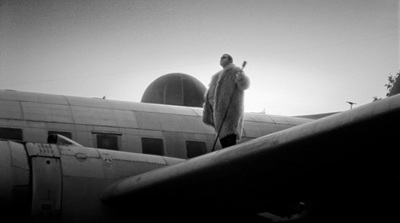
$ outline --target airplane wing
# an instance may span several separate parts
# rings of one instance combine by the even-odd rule
[[[330,219],[353,218],[358,220],[364,216],[394,216],[399,207],[398,203],[400,196],[398,190],[400,183],[398,154],[396,145],[397,129],[400,122],[400,96],[394,96],[389,98],[272,134],[225,149],[188,160],[182,163],[123,179],[109,187],[101,197],[104,204],[119,210],[142,210],[144,202],[151,206],[149,214],[161,213],[165,216],[184,210],[192,215],[217,214],[224,216],[238,214],[254,214],[267,212],[284,217],[296,213],[304,203],[305,212],[314,219]]]

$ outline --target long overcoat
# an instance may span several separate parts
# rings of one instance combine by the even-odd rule
[[[213,126],[217,134],[220,129],[219,138],[223,138],[228,135],[235,134],[237,140],[241,140],[243,126],[244,104],[244,91],[248,88],[250,83],[248,78],[239,67],[237,67],[232,64],[231,65],[212,76],[212,79],[208,89],[205,94],[204,100],[205,102],[203,108],[203,122],[208,125]],[[213,95],[214,103],[210,102],[210,95]],[[223,120],[226,112],[226,117],[224,121]]]

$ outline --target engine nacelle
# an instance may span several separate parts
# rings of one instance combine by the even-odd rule
[[[31,193],[30,170],[27,153],[26,153],[24,145],[10,141],[0,141],[0,212],[2,216],[12,217],[13,220],[17,220],[26,221],[30,217],[31,199]]]
[[[50,144],[30,143],[22,144],[9,141],[0,141],[0,214],[4,217],[9,217],[13,219],[53,222],[105,222],[116,216],[106,207],[101,203],[100,198],[101,193],[117,180],[183,161],[178,159],[131,153],[74,146],[62,146]]]

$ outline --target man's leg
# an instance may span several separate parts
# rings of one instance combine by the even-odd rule
[[[232,135],[229,135],[225,137],[220,139],[220,141],[222,148],[225,148],[236,144],[236,135],[234,134],[230,134]]]

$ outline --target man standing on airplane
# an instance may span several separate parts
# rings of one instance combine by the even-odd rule
[[[225,148],[236,144],[236,141],[241,139],[243,127],[244,103],[244,91],[250,86],[249,78],[243,73],[242,69],[233,64],[233,58],[228,54],[224,54],[220,60],[220,65],[224,68],[213,76],[212,79],[204,98],[203,115],[203,122],[208,125],[213,126],[223,148]]]

